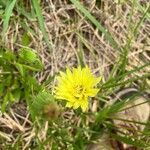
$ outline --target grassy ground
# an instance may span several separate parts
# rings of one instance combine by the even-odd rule
[[[116,149],[121,150],[130,145],[133,149],[140,149],[149,150],[150,123],[148,119],[143,119],[149,117],[149,106],[150,72],[150,5],[149,1],[139,0],[83,0],[79,2],[76,0],[53,0],[33,1],[0,0],[0,20],[1,39],[0,43],[1,49],[0,58],[5,58],[1,61],[0,72],[0,102],[1,106],[0,119],[0,150],[11,149],[17,150],[26,149],[48,149],[57,150],[61,149],[72,150],[93,149],[97,147],[102,150]],[[57,119],[52,119],[54,116],[50,114],[46,117],[42,116],[43,106],[53,100],[52,94],[52,90],[54,86],[55,76],[61,71],[65,70],[67,66],[71,68],[79,65],[84,66],[87,64],[96,76],[102,76],[102,80],[99,84],[100,91],[96,97],[91,100],[90,104],[90,108],[87,113],[83,113],[79,110],[73,110],[64,107],[64,103],[58,103],[59,107],[58,110],[50,106],[48,109],[56,111]],[[118,92],[129,87],[138,88],[138,92],[131,94],[123,101],[118,100]],[[124,114],[119,113],[125,111],[125,106],[133,108],[133,104],[141,107],[136,108]],[[41,95],[42,89],[46,89],[45,95]],[[125,126],[129,127],[128,132],[124,132]],[[136,103],[137,99],[143,99]],[[119,124],[116,120],[122,121]],[[134,115],[138,115],[137,120]],[[138,103],[145,103],[143,105]]]

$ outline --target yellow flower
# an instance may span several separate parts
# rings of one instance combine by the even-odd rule
[[[67,101],[66,107],[72,107],[75,109],[77,109],[79,107],[81,107],[84,112],[88,109],[88,97],[95,97],[99,90],[100,89],[94,88],[99,81],[100,83],[101,77],[96,78],[92,75],[91,70],[90,70],[87,65],[85,68],[81,68],[80,66],[77,68],[73,68],[71,72],[67,67],[66,72],[67,73],[60,72],[60,76],[57,77],[58,83],[58,85],[55,89],[55,95],[57,99],[62,99]]]

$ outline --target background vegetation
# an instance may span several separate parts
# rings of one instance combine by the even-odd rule
[[[98,143],[99,149],[125,149],[125,144],[131,146],[135,149],[150,149],[149,141],[150,131],[150,124],[149,120],[143,120],[144,117],[139,121],[122,118],[122,116],[116,117],[115,115],[122,111],[137,98],[144,96],[145,104],[149,105],[149,99],[148,95],[150,87],[150,47],[149,43],[150,39],[150,5],[149,1],[143,0],[98,0],[84,0],[80,1],[74,0],[45,0],[41,1],[37,0],[0,0],[0,27],[1,31],[0,52],[0,143],[0,149],[12,149],[16,150],[25,149],[46,149],[59,150],[57,149],[75,150],[90,149],[92,143]],[[56,102],[52,93],[55,83],[55,77],[60,70],[64,70],[67,66],[71,67],[80,65],[83,66],[87,64],[95,75],[103,77],[102,82],[98,85],[101,90],[97,96],[90,101],[90,108],[88,113],[83,113],[79,110],[73,110],[65,108],[63,103]],[[131,94],[123,100],[118,100],[117,93],[121,90],[129,87],[133,87],[138,89],[137,93]],[[132,124],[133,128],[130,129],[131,133],[125,132],[123,126],[118,128],[114,120],[119,120],[127,124]],[[129,115],[131,116],[136,112],[134,111]],[[144,124],[144,130],[140,129]],[[135,133],[131,132],[136,128]],[[149,114],[148,110],[145,114]]]

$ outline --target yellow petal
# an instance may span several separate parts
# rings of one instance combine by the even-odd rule
[[[66,103],[66,107],[72,108],[71,107],[74,105],[72,103],[68,102]]]
[[[88,110],[88,100],[84,100],[81,104],[82,111],[84,112]]]
[[[76,109],[80,106],[80,104],[77,100],[73,105],[73,108]]]
[[[91,97],[92,97],[96,96],[99,91],[99,89],[90,89],[86,94]]]
[[[97,79],[96,77],[94,84],[95,82],[95,85],[99,83],[101,81],[102,77],[98,77]]]

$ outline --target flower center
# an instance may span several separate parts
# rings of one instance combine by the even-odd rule
[[[74,96],[77,100],[78,99],[83,98],[85,96],[85,92],[86,90],[82,85],[78,85],[75,87]]]

